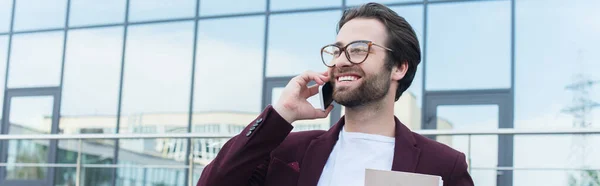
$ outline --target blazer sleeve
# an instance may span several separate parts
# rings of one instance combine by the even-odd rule
[[[464,153],[459,153],[455,159],[454,167],[450,176],[450,180],[444,180],[444,186],[474,186],[474,183],[468,171],[468,167]]]
[[[294,127],[284,119],[273,109],[272,105],[268,105],[259,116],[244,128],[241,133],[235,136],[226,142],[217,155],[203,170],[196,186],[237,186],[262,185],[265,177],[271,152],[281,144]]]

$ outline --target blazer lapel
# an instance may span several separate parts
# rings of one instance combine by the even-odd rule
[[[395,117],[396,125],[395,130],[395,150],[392,167],[392,170],[397,171],[411,172],[415,172],[419,158],[420,150],[417,145],[412,132],[403,124]]]
[[[344,123],[344,118],[342,117],[337,124],[331,127],[327,132],[320,136],[312,140],[307,149],[304,156],[300,166],[301,168],[298,182],[297,186],[316,186],[320,177],[324,167],[335,144],[337,142],[339,133]]]

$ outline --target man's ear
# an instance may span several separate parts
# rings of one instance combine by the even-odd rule
[[[406,74],[408,69],[408,61],[407,63],[406,61],[402,63],[393,67],[391,75],[392,80],[395,81],[401,80]]]

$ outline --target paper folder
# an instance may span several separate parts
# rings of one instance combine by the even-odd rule
[[[386,171],[382,170],[366,169],[365,174],[365,186],[443,186],[443,181],[440,176],[412,173],[396,171]]]

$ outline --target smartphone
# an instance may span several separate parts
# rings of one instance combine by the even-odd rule
[[[325,110],[333,101],[333,88],[330,82],[327,82],[319,87],[320,105],[320,109]]]

